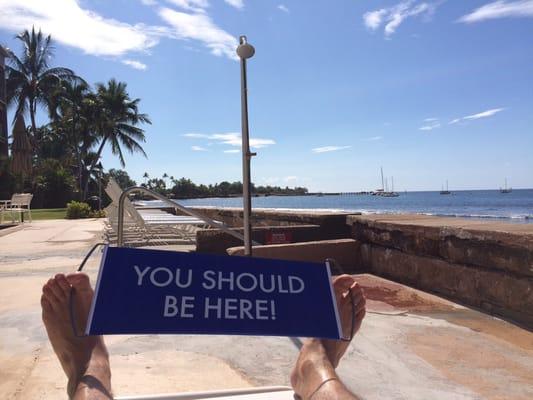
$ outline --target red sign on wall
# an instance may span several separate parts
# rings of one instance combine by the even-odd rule
[[[270,231],[266,233],[266,244],[283,244],[292,243],[292,232],[274,232]]]

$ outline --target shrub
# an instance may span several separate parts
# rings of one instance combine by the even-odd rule
[[[92,210],[89,216],[91,217],[89,218],[105,218],[106,216],[106,214],[104,210],[94,210],[93,212]]]
[[[32,191],[34,195],[32,204],[32,208],[57,208],[64,207],[64,204],[73,199],[73,191],[75,184],[74,178],[69,170],[65,168],[58,160],[50,159],[44,159],[34,172],[33,188]]]
[[[73,219],[86,218],[90,217],[92,212],[91,208],[88,204],[83,202],[72,201],[67,204],[67,208],[66,217],[68,219]]]

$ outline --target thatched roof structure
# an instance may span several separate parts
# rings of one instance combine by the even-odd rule
[[[20,115],[17,119],[14,126],[12,135],[13,139],[11,150],[12,154],[12,160],[11,167],[13,174],[30,175],[32,168],[32,147],[30,141],[26,132],[26,128],[24,118]]]

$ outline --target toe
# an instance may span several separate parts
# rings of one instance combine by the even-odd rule
[[[355,304],[355,314],[357,315],[362,311],[366,309],[366,301],[364,297],[358,302],[360,303]]]
[[[78,272],[77,273],[69,274],[66,278],[67,281],[75,288],[79,290],[86,289],[90,287],[90,283],[88,275],[84,273]]]
[[[65,298],[69,296],[70,294],[71,287],[66,278],[64,274],[59,274],[55,276],[55,280],[57,284],[61,290]]]
[[[44,294],[41,297],[41,301],[40,301],[43,312],[49,312],[53,309],[52,308],[50,303]]]
[[[66,295],[63,291],[58,282],[56,278],[49,280],[48,286],[55,296],[59,301],[63,301],[65,300],[67,296]]]
[[[334,288],[337,290],[342,290],[342,291],[350,289],[350,288],[355,282],[354,278],[352,276],[345,274],[344,274],[334,278],[333,283]]]
[[[52,290],[48,284],[43,287],[43,294],[42,296],[44,301],[46,301],[52,311],[58,309],[60,305],[61,302],[59,298],[57,298],[55,294]]]

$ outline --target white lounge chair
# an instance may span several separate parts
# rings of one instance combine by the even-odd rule
[[[31,205],[31,201],[33,197],[33,194],[27,193],[17,193],[19,194],[14,194],[10,200],[0,200],[0,223],[3,223],[4,213],[10,212],[11,216],[12,222],[15,222],[15,215],[18,214],[20,215],[20,222],[24,222],[24,213],[28,213],[30,221],[32,223]]]
[[[131,246],[162,245],[175,243],[177,239],[179,242],[195,243],[195,236],[198,229],[206,228],[207,224],[201,219],[191,216],[175,215],[162,210],[160,206],[156,207],[152,207],[148,205],[143,205],[138,210],[129,199],[125,199],[124,204],[124,222],[125,242]],[[122,190],[118,184],[111,178],[105,190],[113,202],[106,210],[109,223],[108,229],[106,229],[107,237],[110,242],[116,240],[116,232],[118,232],[118,205]]]
[[[230,400],[294,400],[294,393],[290,387],[280,386],[264,387],[229,390],[183,393],[178,394],[162,395],[128,396],[123,396],[116,397],[116,400],[198,400],[207,399]]]

